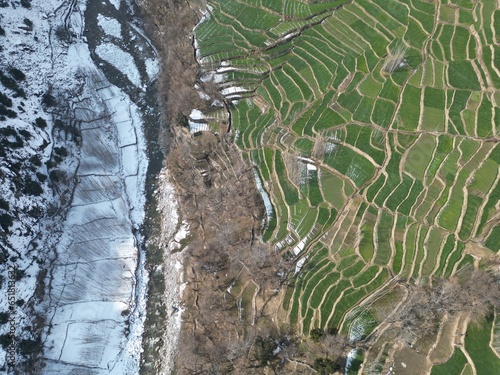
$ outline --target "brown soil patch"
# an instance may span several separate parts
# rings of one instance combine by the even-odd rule
[[[438,340],[435,346],[430,353],[429,357],[430,361],[434,364],[440,364],[445,362],[453,355],[454,349],[454,345],[453,345],[456,332],[458,327],[459,317],[453,317],[447,319],[442,326]]]
[[[496,255],[493,251],[487,248],[480,243],[470,241],[466,243],[465,249],[465,253],[481,259],[484,260],[489,260],[493,259]]]
[[[414,349],[407,346],[404,346],[396,351],[394,354],[394,373],[398,375],[425,375],[429,374],[431,369],[432,365],[427,356],[423,354],[418,352]]]

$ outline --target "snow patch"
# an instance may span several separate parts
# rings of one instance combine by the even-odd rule
[[[221,89],[221,93],[226,96],[233,94],[238,94],[243,93],[248,91],[248,90],[242,87],[232,86],[230,87],[224,88],[222,91]]]
[[[296,255],[300,254],[300,253],[304,248],[307,240],[303,239],[294,247],[295,248],[291,251]]]
[[[270,199],[268,193],[264,190],[263,185],[256,167],[254,167],[254,176],[256,184],[257,189],[263,200],[265,207],[267,220],[269,221],[272,217],[273,213],[273,207]]]
[[[152,58],[148,58],[143,62],[145,62],[146,72],[150,80],[154,80],[158,75],[160,71],[160,66],[157,60]]]
[[[295,274],[299,273],[302,268],[308,257],[309,256],[306,256],[302,258],[296,263]]]
[[[190,130],[191,133],[195,133],[201,131],[209,131],[209,127],[208,124],[204,123],[200,123],[191,121],[188,121],[188,123]]]
[[[118,38],[121,38],[122,33],[122,29],[121,25],[118,20],[114,19],[115,18],[106,17],[101,14],[98,14],[97,19],[99,27],[108,35]]]
[[[193,109],[189,115],[190,119],[195,120],[203,120],[205,117],[203,113],[199,110],[197,109]]]
[[[107,0],[118,10],[119,10],[121,2],[121,0]]]
[[[141,77],[133,57],[129,53],[124,51],[113,43],[102,43],[96,47],[95,51],[99,57],[107,62],[113,66],[126,76],[130,81],[133,84],[139,88],[141,84]]]

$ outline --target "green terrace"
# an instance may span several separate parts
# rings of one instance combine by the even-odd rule
[[[469,267],[481,267],[481,260],[498,252],[500,244],[500,228],[497,207],[500,196],[500,148],[498,135],[500,124],[500,12],[493,1],[447,0],[433,2],[417,0],[367,0],[310,2],[295,0],[210,0],[210,11],[196,28],[197,56],[203,70],[222,72],[223,87],[241,87],[250,91],[229,100],[234,140],[248,161],[255,165],[268,190],[275,211],[261,237],[293,261],[308,257],[300,272],[293,276],[282,296],[282,314],[300,333],[307,334],[314,328],[336,328],[345,333],[355,330],[362,339],[378,328],[386,314],[404,297],[400,283],[430,283],[436,278],[449,277]],[[455,374],[478,373],[491,374],[500,359],[485,344],[497,321],[496,317],[484,328],[469,328],[464,344],[432,368],[432,374]],[[384,364],[384,347],[392,340],[382,333],[365,359]],[[243,302],[249,286],[238,293]]]

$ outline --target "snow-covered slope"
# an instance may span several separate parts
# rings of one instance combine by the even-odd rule
[[[81,156],[76,177],[77,181],[71,206],[68,212],[61,239],[57,246],[57,258],[53,263],[49,303],[49,314],[51,325],[46,337],[46,373],[54,374],[59,373],[66,374],[76,367],[91,368],[94,372],[123,374],[136,372],[140,345],[131,352],[124,351],[130,338],[125,335],[130,318],[132,324],[142,324],[134,321],[139,316],[130,314],[135,307],[136,270],[138,259],[137,239],[134,235],[142,219],[143,195],[146,162],[141,127],[141,121],[137,109],[123,93],[111,84],[98,71],[89,69],[86,73],[87,80],[80,97],[72,104],[82,112],[82,117],[77,116],[75,120],[81,120],[82,145],[80,149]],[[135,339],[140,341],[140,334]]]
[[[144,215],[144,186],[147,162],[141,113],[126,92],[142,92],[158,70],[153,50],[138,28],[116,17],[126,10],[126,4],[119,1],[92,1],[78,0],[0,1],[0,61],[1,81],[0,88],[4,117],[0,117],[0,141],[3,147],[0,156],[0,199],[1,239],[0,270],[2,277],[0,300],[0,336],[3,351],[0,355],[0,368],[22,373],[69,374],[132,374],[138,372],[141,343],[146,277],[138,230]],[[110,83],[103,70],[117,82],[123,82],[121,89]],[[14,287],[14,298],[9,305],[9,287]],[[140,46],[140,54],[135,53],[131,45]],[[16,348],[8,347],[13,338]],[[94,28],[89,32],[86,23]]]

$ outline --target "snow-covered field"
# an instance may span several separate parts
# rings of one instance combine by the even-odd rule
[[[144,316],[143,306],[137,306],[135,291],[137,282],[136,277],[139,253],[134,229],[138,229],[143,217],[145,172],[147,163],[140,115],[136,107],[124,93],[110,84],[98,70],[93,70],[89,62],[86,84],[80,96],[74,99],[80,109],[86,108],[86,116],[82,131],[81,157],[76,175],[77,183],[57,250],[58,256],[53,265],[49,309],[52,325],[46,335],[46,374],[69,373],[74,367],[93,368],[94,372],[124,374],[137,372],[140,346],[130,346],[130,341],[140,341]],[[146,281],[144,274],[138,286],[142,289]],[[124,330],[131,330],[127,338]],[[88,119],[89,111],[94,114]]]
[[[32,0],[29,7],[17,0],[11,0],[0,10],[0,71],[13,75],[9,67],[21,70],[26,77],[19,84],[26,95],[18,95],[2,81],[0,92],[10,96],[18,117],[0,120],[0,129],[7,129],[2,136],[13,145],[0,159],[1,215],[6,224],[2,226],[0,272],[15,285],[15,304],[9,304],[8,283],[3,283],[0,298],[0,312],[8,315],[16,324],[0,323],[0,336],[4,338],[13,327],[17,353],[11,357],[7,345],[0,349],[0,370],[12,371],[26,359],[19,354],[19,343],[36,344],[41,331],[45,374],[138,374],[144,321],[147,276],[139,231],[144,215],[147,157],[141,112],[124,90],[112,84],[102,70],[104,63],[95,64],[91,56],[98,56],[125,76],[124,87],[134,86],[142,90],[157,75],[158,67],[153,48],[137,47],[137,54],[120,39],[125,30],[132,35],[130,42],[144,38],[138,29],[113,16],[125,11],[127,5],[117,0],[96,2],[80,0]],[[84,34],[88,20],[99,26],[93,50]],[[172,274],[171,301],[177,300],[177,278]],[[173,234],[177,218],[174,214],[165,233]],[[87,5],[98,4],[99,10],[85,13]],[[42,320],[38,331],[33,329],[36,316]],[[21,189],[20,180],[32,190]],[[174,199],[173,194],[165,194],[166,199]],[[172,326],[178,331],[179,321]],[[9,273],[15,266],[17,274]]]

